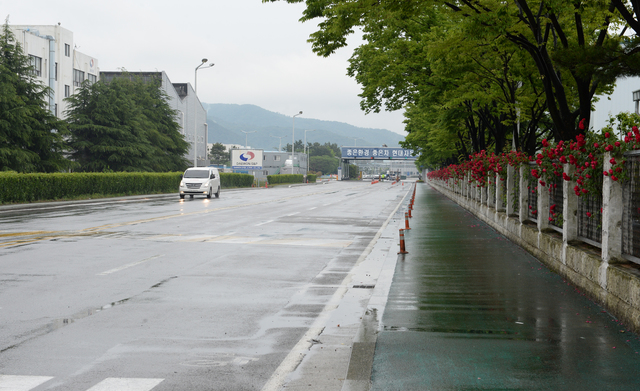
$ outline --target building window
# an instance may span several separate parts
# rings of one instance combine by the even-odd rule
[[[93,84],[97,82],[97,76],[89,73],[87,75],[87,79],[89,80],[90,84]]]
[[[82,71],[75,69],[73,71],[73,85],[76,87],[80,87],[85,78],[85,73]]]
[[[268,170],[264,170],[263,173],[264,176],[268,176],[269,175],[269,171]]]
[[[281,160],[281,156],[279,155],[274,155],[274,161],[279,161]]]
[[[54,109],[54,114],[57,118],[58,114],[58,104],[55,104]]]
[[[56,61],[55,66],[55,81],[59,80],[58,79],[58,64]]]
[[[70,92],[71,90],[69,85],[65,85],[64,88],[64,94],[65,98],[70,96],[71,94]]]
[[[32,71],[35,76],[41,76],[42,74],[42,58],[35,56],[29,55],[30,62],[31,68],[32,66]]]
[[[70,57],[71,55],[70,45],[69,44],[65,44],[65,55],[66,57]]]

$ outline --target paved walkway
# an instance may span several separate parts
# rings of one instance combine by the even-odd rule
[[[425,184],[418,184],[410,231],[405,234],[408,254],[398,261],[377,337],[372,372],[372,390],[640,390],[640,339],[577,290],[530,255],[450,200]]]

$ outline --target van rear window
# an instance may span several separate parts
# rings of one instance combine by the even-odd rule
[[[184,178],[208,178],[209,176],[209,171],[207,170],[187,170],[184,175]]]

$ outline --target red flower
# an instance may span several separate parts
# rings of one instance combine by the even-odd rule
[[[610,133],[608,132],[605,133],[605,138],[609,138],[610,137]]]
[[[563,173],[563,178],[565,181],[569,181],[572,179],[565,173]]]
[[[590,217],[592,216],[591,212],[586,212],[586,214],[589,218]]]
[[[615,165],[616,163],[616,162],[615,158],[611,158],[610,161],[611,164]]]
[[[617,181],[618,179],[615,175],[611,175],[611,179],[614,181]]]

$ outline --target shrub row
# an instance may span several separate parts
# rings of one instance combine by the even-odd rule
[[[317,175],[315,174],[307,174],[307,182],[310,183],[315,183],[317,180]]]
[[[301,174],[279,174],[277,175],[271,175],[267,176],[268,183],[271,185],[287,183],[304,183],[304,176]]]
[[[224,190],[224,188],[240,187],[251,187],[255,178],[249,174],[233,173],[220,173],[221,186]]]
[[[103,196],[116,195],[155,194],[177,192],[182,172],[158,173],[52,173],[43,173],[21,174],[13,172],[6,173],[0,173],[0,203],[11,203],[66,199],[97,195]],[[247,174],[221,173],[221,187],[250,187],[254,178]]]

